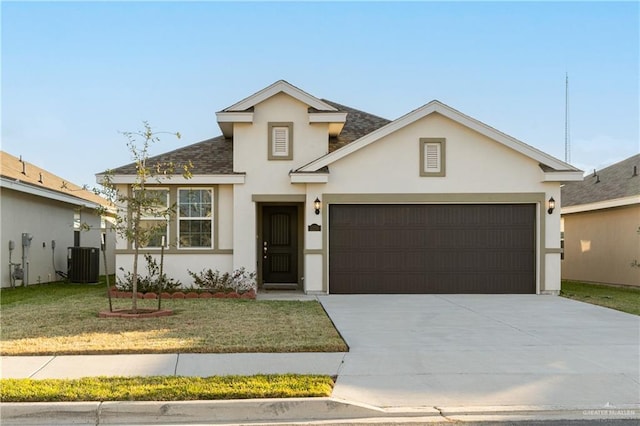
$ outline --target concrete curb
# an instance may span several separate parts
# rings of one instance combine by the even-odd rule
[[[8,425],[95,424],[154,424],[207,423],[281,422],[363,419],[374,417],[403,417],[400,413],[388,413],[377,408],[340,401],[329,398],[291,398],[287,399],[265,399],[206,401],[146,402],[87,402],[65,403],[5,403],[0,407],[3,426]],[[434,409],[427,409],[422,415],[439,416],[439,412]],[[410,415],[417,416],[418,412]]]
[[[329,398],[292,398],[288,399],[260,399],[215,401],[131,402],[15,403],[4,403],[0,405],[0,414],[3,426],[15,425],[92,424],[97,425],[134,424],[209,424],[254,422],[269,423],[319,422],[346,423],[362,422],[366,423],[385,422],[418,424],[453,421],[469,422],[490,421],[633,419],[640,419],[640,405],[607,409],[598,408],[550,407],[413,407],[386,409]]]

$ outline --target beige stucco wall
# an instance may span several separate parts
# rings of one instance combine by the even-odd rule
[[[546,212],[546,200],[553,196],[557,202],[561,203],[559,183],[542,183],[543,175],[537,162],[463,126],[438,114],[432,114],[330,165],[330,183],[308,185],[307,205],[311,204],[315,196],[330,198],[336,194],[403,194],[405,202],[449,202],[451,194],[486,194],[486,202],[491,202],[492,194],[516,194],[532,200],[538,200],[538,230],[537,241],[539,248],[537,287],[539,292],[557,292],[560,288],[559,252],[560,242],[560,220],[559,209],[549,216]],[[446,177],[421,177],[419,171],[419,139],[425,137],[446,138]],[[311,291],[324,291],[325,287],[319,277],[325,276],[328,268],[326,263],[319,267],[317,260],[308,259],[308,266],[315,269],[306,271],[305,285]],[[319,241],[319,236],[308,233],[308,249],[323,249],[327,240]],[[308,220],[316,221],[310,208],[307,212]],[[421,201],[427,193],[432,201]],[[348,202],[348,196],[342,197],[340,202]],[[327,214],[328,208],[324,205],[323,215]]]
[[[562,262],[562,279],[626,285],[640,286],[640,268],[630,266],[634,260],[640,261],[640,236],[637,231],[640,226],[640,205],[629,206],[564,215],[565,256]]]
[[[536,203],[538,207],[537,240],[538,247],[537,268],[537,292],[557,292],[560,288],[560,220],[559,209],[549,216],[546,212],[546,200],[553,196],[560,205],[560,184],[556,182],[543,182],[544,176],[537,162],[457,123],[439,114],[432,114],[387,136],[380,140],[331,164],[328,183],[292,184],[288,173],[328,153],[328,125],[324,123],[309,124],[308,106],[282,93],[255,105],[253,123],[234,123],[234,171],[246,173],[245,184],[218,185],[218,227],[219,253],[185,254],[167,254],[167,272],[187,285],[190,281],[185,269],[198,270],[207,267],[228,271],[243,267],[253,272],[258,266],[256,243],[258,235],[256,196],[269,195],[285,197],[296,195],[304,198],[303,248],[304,258],[302,266],[304,289],[308,292],[327,292],[327,260],[328,202],[337,202],[336,193],[344,197],[338,202],[349,202],[349,193],[355,198],[362,195],[399,194],[406,203],[452,202],[446,197],[457,194],[456,202],[466,202],[463,194],[473,194],[475,202],[511,202],[513,197],[527,203]],[[420,177],[420,138],[446,138],[446,177]],[[268,160],[268,122],[293,122],[293,160]],[[123,252],[118,255],[118,266],[130,267],[131,255]],[[319,216],[315,214],[312,203],[317,196],[324,202]],[[310,224],[322,225],[322,232],[307,231]],[[375,202],[385,202],[382,197]]]
[[[234,210],[234,185],[189,185],[189,180],[183,183],[157,185],[153,187],[171,189],[170,203],[176,202],[176,189],[193,187],[214,188],[214,214],[215,228],[214,243],[215,247],[211,250],[205,249],[180,249],[175,247],[175,238],[170,241],[171,247],[165,251],[164,268],[168,277],[181,281],[184,286],[188,287],[193,283],[188,271],[199,272],[205,269],[219,270],[225,272],[232,270],[233,262]],[[117,266],[115,273],[120,280],[126,272],[133,271],[133,251],[130,244],[121,236],[117,236],[117,248],[115,259]],[[139,264],[139,274],[147,273],[143,254],[148,253],[153,255],[159,260],[160,249],[148,249],[140,251]],[[170,235],[176,232],[176,224],[174,219],[170,224]],[[127,191],[127,185],[118,185],[118,191]],[[121,215],[126,216],[126,210],[121,206]]]
[[[55,270],[67,272],[67,248],[74,245],[74,230],[73,226],[74,216],[77,206],[9,189],[3,188],[1,194],[1,252],[0,274],[2,287],[10,287],[9,254],[9,240],[15,241],[15,248],[11,255],[11,262],[22,263],[22,233],[29,233],[32,237],[31,244],[25,252],[29,265],[28,284],[44,283],[58,280]],[[80,209],[81,220],[92,229],[81,232],[81,246],[100,247],[101,236],[100,217],[88,209]],[[113,272],[114,264],[113,249],[111,253],[108,257],[109,267]],[[100,274],[104,273],[103,257],[101,253],[100,258]],[[113,248],[114,238],[108,238],[108,242]],[[51,246],[55,240],[55,251]],[[22,283],[17,281],[18,286]]]
[[[234,172],[247,172],[245,184],[234,186],[234,215],[236,226],[233,233],[234,249],[233,265],[234,269],[243,267],[253,270],[257,268],[256,250],[255,249],[257,228],[256,206],[251,197],[257,194],[305,194],[306,188],[304,184],[294,186],[290,182],[289,172],[327,153],[328,147],[328,124],[324,123],[309,124],[308,106],[285,94],[280,93],[254,106],[254,122],[250,124],[243,123],[234,125]],[[293,160],[268,160],[268,122],[293,122]]]

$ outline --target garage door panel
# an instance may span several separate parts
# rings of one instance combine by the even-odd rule
[[[329,285],[331,293],[535,293],[535,205],[501,205],[331,205],[329,212]]]

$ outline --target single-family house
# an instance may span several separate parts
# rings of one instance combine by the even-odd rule
[[[166,224],[165,271],[187,285],[190,281],[187,271],[200,271],[207,268],[229,271],[241,268],[257,272],[259,288],[290,288],[313,293],[557,293],[560,288],[560,209],[560,183],[582,179],[582,171],[435,100],[392,121],[309,94],[282,79],[215,114],[223,135],[153,157],[150,162],[193,162],[193,177],[187,180],[178,175],[160,181],[155,189],[164,192],[167,205],[178,204],[177,216]],[[112,170],[111,180],[124,192],[135,180],[135,166],[130,164]],[[119,241],[116,254],[118,267],[131,269],[132,247],[127,241]],[[146,251],[158,253],[158,247],[146,247]]]
[[[104,234],[107,246],[107,271],[114,274],[115,258],[114,253],[115,241],[114,234],[106,231],[106,222],[100,213],[100,207],[110,207],[107,201],[93,193],[21,158],[0,151],[1,168],[0,172],[1,252],[0,273],[2,288],[16,285],[45,283],[59,280],[63,277],[57,271],[67,275],[70,267],[69,247],[94,248],[97,252],[80,253],[85,262],[93,262],[83,266],[76,264],[92,277],[105,272],[104,257],[99,251]],[[97,253],[98,263],[94,262]],[[78,269],[79,274],[84,271]]]
[[[600,170],[595,170],[580,181],[567,183],[561,188],[563,204],[561,209],[564,247],[564,253],[562,263],[562,279],[623,285],[640,286],[640,153]]]

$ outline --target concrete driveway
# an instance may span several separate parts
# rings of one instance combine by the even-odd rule
[[[581,409],[586,417],[599,410],[608,410],[613,417],[619,412],[640,414],[640,317],[554,296],[517,295],[331,295],[318,298],[351,348],[339,373],[333,397],[380,407],[417,408],[435,407],[441,409],[496,407],[519,409],[534,407],[538,409]]]

